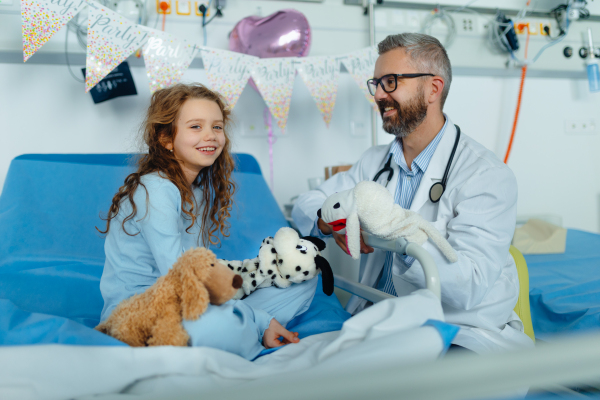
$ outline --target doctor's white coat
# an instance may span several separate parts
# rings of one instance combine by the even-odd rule
[[[450,171],[445,193],[437,204],[429,201],[429,191],[432,184],[441,181],[456,138],[456,127],[448,120],[448,125],[417,190],[410,209],[417,212],[436,227],[458,253],[458,262],[450,263],[430,240],[422,246],[433,256],[439,270],[444,314],[447,322],[459,325],[461,329],[453,343],[480,353],[498,350],[507,350],[533,346],[532,340],[523,332],[523,326],[513,309],[518,299],[519,285],[517,270],[509,249],[516,221],[517,183],[512,171],[491,152],[462,132]],[[314,225],[317,211],[329,195],[352,188],[360,181],[371,180],[384,165],[392,144],[369,148],[350,170],[336,174],[316,189],[300,195],[292,211],[292,216],[303,235],[309,235]],[[393,280],[398,297],[425,286],[424,272],[417,260],[409,269],[400,256],[394,255]],[[373,254],[361,256],[359,278],[361,283],[374,287],[384,264],[385,251],[376,249]],[[345,308],[353,314],[363,309],[366,301],[354,295]],[[393,177],[387,188],[393,196],[398,182],[399,167],[392,159]],[[385,186],[388,173],[383,173],[378,182]]]

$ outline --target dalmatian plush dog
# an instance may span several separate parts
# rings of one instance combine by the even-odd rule
[[[223,264],[241,275],[243,279],[243,283],[234,299],[239,299],[251,293],[256,289],[268,287],[273,285],[280,288],[287,288],[293,283],[300,283],[312,279],[321,271],[322,275],[324,293],[329,296],[333,293],[333,274],[330,266],[326,259],[319,252],[325,249],[325,241],[312,237],[300,237],[294,229],[284,227],[279,230],[274,237],[268,237],[263,240],[257,258],[238,261],[218,260]]]

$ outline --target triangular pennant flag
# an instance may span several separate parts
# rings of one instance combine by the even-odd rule
[[[369,93],[366,81],[373,77],[375,62],[378,56],[377,51],[375,47],[370,47],[351,53],[345,56],[342,61],[346,68],[365,95],[369,102],[375,106],[374,97]]]
[[[284,132],[286,127],[295,76],[295,69],[293,63],[298,58],[274,58],[270,59],[261,59],[257,61],[252,71],[251,75],[272,115],[276,120],[279,127]]]
[[[90,1],[88,21],[86,70],[86,93],[90,90],[101,80],[130,55],[141,47],[148,35],[147,29],[135,24],[128,19],[96,2]]]
[[[226,98],[229,104],[230,108],[234,107],[246,84],[250,76],[252,70],[258,58],[234,52],[207,48],[202,48],[201,51],[204,67],[210,88],[218,92]]]
[[[174,36],[164,32],[153,30],[149,33],[149,38],[142,50],[151,92],[177,84],[191,63],[195,54],[196,46]]]
[[[82,0],[21,0],[22,37],[23,41],[23,57],[25,62],[73,17],[77,14],[86,3]]]
[[[323,116],[325,123],[329,127],[336,99],[337,93],[340,70],[340,62],[338,58],[331,56],[326,56],[322,57],[311,57],[303,59],[296,68],[309,90]]]

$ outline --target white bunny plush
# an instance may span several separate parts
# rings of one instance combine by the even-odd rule
[[[385,240],[392,240],[402,237],[408,241],[422,245],[429,237],[436,245],[450,262],[456,262],[458,258],[455,251],[448,242],[431,223],[422,218],[418,213],[404,209],[399,205],[394,203],[393,197],[385,187],[375,182],[369,181],[361,181],[352,189],[336,193],[327,198],[322,207],[317,214],[323,221],[332,226],[333,230],[341,234],[345,233],[348,252],[354,259],[358,259],[360,255],[360,229]]]
[[[308,236],[301,238],[295,230],[285,227],[278,230],[274,237],[268,237],[264,239],[259,250],[259,254],[256,258],[239,261],[217,260],[241,275],[243,279],[243,283],[234,299],[240,299],[258,289],[274,285],[280,288],[287,288],[293,283],[299,283],[312,279],[321,271],[323,282],[323,292],[328,296],[333,293],[333,274],[330,266],[326,259],[319,252],[325,249],[325,242],[321,239]]]

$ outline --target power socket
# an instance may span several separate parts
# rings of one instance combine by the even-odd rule
[[[465,14],[456,18],[457,22],[456,24],[457,32],[460,34],[478,35],[484,32],[485,28],[482,27],[482,23],[479,18],[475,15],[471,14]]]
[[[589,119],[583,118],[581,119],[569,119],[565,120],[565,133],[570,134],[596,134],[596,121],[593,119]]]

